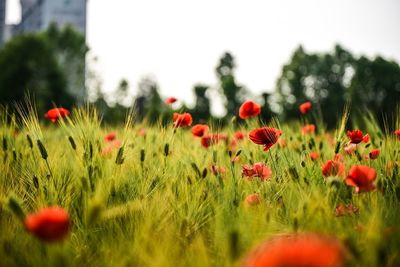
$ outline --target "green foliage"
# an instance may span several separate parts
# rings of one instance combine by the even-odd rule
[[[298,106],[305,101],[311,101],[315,104],[316,108],[321,110],[325,122],[329,127],[333,128],[339,117],[338,111],[342,110],[346,103],[350,103],[354,106],[354,110],[361,111],[362,115],[367,109],[379,117],[383,114],[392,115],[400,97],[400,66],[395,62],[388,61],[380,57],[371,60],[365,57],[356,58],[348,51],[337,45],[332,53],[318,54],[307,54],[301,46],[295,51],[289,63],[283,67],[281,75],[277,82],[277,90],[276,94],[282,117],[286,119],[293,119],[299,116]]]

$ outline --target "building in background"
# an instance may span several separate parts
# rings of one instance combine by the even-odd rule
[[[21,0],[21,21],[15,29],[16,33],[27,32],[34,32],[46,30],[52,21],[60,27],[69,24],[73,26],[82,33],[86,34],[86,12],[87,0]]]
[[[6,22],[5,24],[6,7],[6,0],[0,0],[0,46],[2,45],[4,38],[5,28]]]

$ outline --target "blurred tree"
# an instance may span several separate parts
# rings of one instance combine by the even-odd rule
[[[363,56],[358,60],[354,71],[354,75],[351,81],[349,92],[353,106],[371,110],[376,114],[379,119],[382,119],[382,115],[391,117],[395,113],[396,107],[399,103],[400,99],[400,68],[399,64],[393,61],[388,61],[379,56],[372,60],[371,60]]]
[[[118,104],[123,105],[124,101],[125,103],[129,95],[129,84],[127,80],[126,79],[122,79],[119,84],[117,89],[115,93],[116,100]]]
[[[263,122],[265,123],[269,122],[274,114],[271,109],[269,103],[269,99],[270,101],[271,94],[269,93],[264,92],[261,96],[263,100],[264,103],[261,110],[261,114],[260,115]]]
[[[363,56],[357,58],[337,44],[332,53],[320,54],[306,54],[301,46],[295,51],[289,64],[284,66],[280,77],[277,82],[276,98],[281,107],[282,115],[285,119],[299,118],[298,105],[309,100],[321,108],[324,120],[330,128],[336,126],[338,116],[346,102],[351,102],[353,114],[357,115],[368,110],[379,117],[382,124],[382,113],[386,117],[392,114],[399,102],[400,96],[400,67],[398,63],[379,57],[371,60]]]
[[[13,102],[22,102],[26,93],[30,91],[35,99],[39,114],[42,113],[47,109],[52,107],[53,103],[67,107],[72,103],[73,99],[66,89],[67,85],[65,76],[56,58],[51,44],[46,36],[42,34],[26,34],[17,36],[5,44],[0,51],[0,90],[0,102],[4,104],[9,104]]]
[[[235,80],[234,73],[235,64],[233,56],[230,53],[226,52],[221,58],[217,67],[216,68],[216,73],[218,78],[220,82],[220,86],[222,93],[225,97],[226,103],[226,110],[227,112],[226,117],[228,118],[237,114],[240,106],[243,100],[242,96],[245,94],[243,87],[237,85]]]
[[[158,86],[155,80],[150,77],[144,77],[139,83],[139,88],[137,96],[135,100],[134,105],[136,112],[136,118],[141,122],[145,117],[150,124],[154,124],[160,119],[162,114],[165,109],[165,105],[162,100],[158,91]]]
[[[67,26],[60,31],[53,23],[46,32],[25,34],[16,36],[3,46],[0,51],[0,69],[5,70],[0,72],[0,102],[5,104],[13,102],[21,102],[28,91],[30,91],[35,99],[38,110],[41,113],[55,104],[67,107],[78,102],[82,102],[86,95],[85,88],[85,56],[88,49],[85,43],[85,37],[71,27]]]
[[[340,112],[348,99],[347,88],[348,88],[352,70],[356,62],[350,53],[337,45],[332,54],[307,54],[301,46],[295,51],[289,64],[284,65],[281,75],[277,82],[277,98],[282,110],[282,115],[284,119],[289,119],[298,118],[299,114],[298,108],[300,104],[306,101],[314,102],[315,108],[322,107],[322,114],[325,122],[330,126],[335,126]]]
[[[191,111],[193,116],[194,120],[202,122],[206,122],[210,117],[210,101],[206,94],[208,89],[208,86],[200,84],[198,84],[194,86],[195,100],[195,106],[193,110]]]
[[[78,31],[71,25],[67,25],[60,30],[56,24],[52,23],[44,34],[49,40],[54,50],[55,55],[67,81],[67,89],[70,94],[74,96],[75,100],[78,104],[82,104],[84,99],[86,99],[85,77],[86,69],[85,58],[89,49],[86,44],[85,36]]]

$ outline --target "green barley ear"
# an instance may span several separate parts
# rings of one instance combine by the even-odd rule
[[[6,152],[8,148],[7,140],[6,137],[3,137],[2,143],[3,151]]]
[[[140,159],[141,163],[143,163],[145,159],[145,150],[143,149],[141,149],[140,154]]]
[[[30,148],[33,149],[33,142],[29,134],[27,134],[26,137]]]
[[[123,147],[119,148],[115,162],[115,163],[119,165],[123,164],[124,160],[123,153],[124,155],[124,147],[122,146]]]
[[[89,211],[87,219],[88,225],[93,224],[97,221],[98,221],[101,216],[101,215],[103,208],[100,202],[94,202],[90,205],[89,210]]]
[[[41,156],[44,160],[47,160],[48,156],[48,155],[47,151],[45,147],[41,141],[41,140],[38,139],[37,141],[37,145],[39,149]]]
[[[75,150],[76,150],[76,144],[72,136],[69,136],[68,139],[70,143],[72,148]]]
[[[340,150],[341,142],[339,141],[336,142],[335,150],[335,154],[338,154]]]
[[[292,180],[297,180],[299,179],[299,175],[295,167],[293,166],[291,166],[288,171],[289,171],[290,176],[294,179]]]
[[[164,147],[164,155],[167,157],[169,154],[169,143],[166,143]]]
[[[34,175],[32,180],[33,182],[34,187],[37,189],[39,189],[39,181],[37,176],[35,175]]]
[[[213,152],[213,162],[216,163],[217,161],[217,152],[215,149]]]
[[[238,258],[239,254],[239,235],[238,231],[234,230],[233,231],[229,233],[229,239],[230,255],[232,260],[236,260]]]
[[[8,206],[11,211],[17,216],[20,221],[24,221],[24,220],[26,216],[24,210],[23,212],[21,201],[16,197],[13,195],[11,195],[8,200]]]
[[[204,168],[202,174],[202,178],[206,178],[208,172],[207,168]]]
[[[201,177],[201,173],[199,168],[198,167],[195,162],[192,162],[191,165],[192,168],[196,173],[198,177]]]

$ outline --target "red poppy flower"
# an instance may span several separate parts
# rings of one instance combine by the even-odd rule
[[[261,106],[258,104],[252,101],[248,100],[249,101],[245,101],[241,106],[239,110],[239,117],[243,119],[245,119],[256,116],[261,113]]]
[[[144,137],[146,136],[147,132],[146,128],[140,128],[138,132],[138,135]]]
[[[116,134],[115,132],[111,132],[107,134],[104,138],[106,142],[111,142],[115,140],[116,138]]]
[[[244,200],[246,206],[255,206],[259,204],[260,204],[260,198],[258,194],[256,193],[254,193],[249,195],[245,198],[245,202]]]
[[[371,191],[375,189],[375,185],[373,184],[375,180],[377,175],[376,170],[367,166],[360,165],[356,165],[351,168],[347,177],[345,180],[345,182],[347,185],[355,187],[355,190],[357,193],[362,192],[367,192]]]
[[[320,155],[318,152],[310,152],[309,155],[312,161],[314,161],[318,159],[319,159]]]
[[[63,240],[67,236],[69,232],[70,224],[70,219],[69,215],[67,211],[60,207],[50,207],[42,209],[37,213],[28,215],[25,219],[24,223],[27,230],[34,235],[40,239],[44,241],[51,242]]]
[[[275,144],[282,133],[283,132],[275,128],[265,127],[262,128],[258,128],[253,130],[249,133],[249,137],[254,144],[264,145],[264,151],[268,151],[270,147]]]
[[[398,129],[394,131],[394,135],[397,136],[398,139],[400,139],[400,129]]]
[[[371,159],[375,159],[379,156],[380,152],[380,149],[373,149],[369,154],[369,158]]]
[[[314,134],[315,132],[315,130],[316,128],[314,124],[310,124],[303,126],[301,132],[303,132],[301,133],[305,135],[308,134]]]
[[[194,136],[201,137],[209,130],[209,127],[207,125],[203,124],[198,124],[194,126],[193,126],[191,130],[191,131]]]
[[[353,130],[351,131],[347,131],[347,136],[351,139],[351,143],[356,144],[357,144],[363,141],[365,137],[362,132],[361,130]],[[368,139],[369,141],[369,137],[367,137]]]
[[[361,140],[365,143],[368,143],[370,139],[369,136],[369,134],[366,134],[363,138],[363,140]]]
[[[175,128],[182,127],[187,127],[191,125],[192,123],[192,118],[191,114],[187,113],[180,114],[176,113],[173,113],[173,124]]]
[[[176,102],[178,100],[174,97],[170,97],[166,99],[165,102],[167,105],[170,105]]]
[[[45,118],[49,119],[52,123],[56,123],[57,122],[59,118],[63,118],[68,116],[70,113],[67,109],[63,108],[52,108],[54,109],[50,109],[45,115]]]
[[[242,267],[262,267],[266,266],[270,267],[291,266],[329,267],[338,267],[344,265],[345,256],[343,247],[336,239],[316,234],[295,234],[291,235],[278,236],[262,244],[254,250],[250,252],[243,262]]]
[[[307,113],[312,109],[312,105],[311,102],[306,102],[302,104],[299,107],[299,109],[302,114],[306,114]]]
[[[349,215],[355,214],[358,213],[359,209],[353,205],[351,204],[346,205],[342,204],[338,204],[335,209],[335,213],[336,217],[344,216]]]
[[[236,133],[235,131],[234,138],[237,140],[243,140],[245,137],[245,133],[241,131],[237,131]]]
[[[337,160],[327,160],[322,166],[322,172],[323,176],[327,177],[332,176],[340,176],[344,174],[345,169],[345,165],[341,162]]]
[[[200,141],[202,146],[206,148],[207,148],[212,145],[217,143],[222,140],[226,140],[227,138],[228,137],[224,134],[207,134],[202,137]]]
[[[260,162],[258,163],[253,164],[253,166],[247,165],[243,165],[242,168],[242,175],[247,177],[248,180],[253,180],[254,177],[258,177],[262,180],[260,181],[265,181],[269,179],[272,175],[272,171],[271,170],[268,166],[263,163]]]

